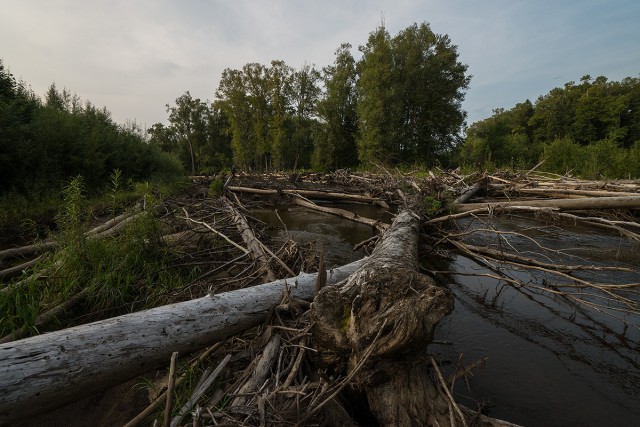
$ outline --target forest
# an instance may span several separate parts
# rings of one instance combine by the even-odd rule
[[[269,64],[249,63],[238,69],[225,68],[211,102],[194,97],[187,91],[166,107],[168,118],[143,130],[134,122],[116,124],[105,107],[99,108],[53,83],[41,99],[25,82],[17,80],[0,61],[0,203],[16,212],[11,218],[6,208],[2,222],[11,222],[25,207],[58,203],[63,185],[75,176],[82,176],[87,190],[95,195],[104,192],[115,169],[129,183],[144,181],[176,181],[185,175],[212,174],[233,166],[252,172],[300,169],[330,171],[345,168],[368,170],[382,165],[402,168],[461,167],[484,170],[532,168],[540,163],[540,170],[589,178],[627,178],[640,176],[640,78],[630,77],[617,81],[585,75],[578,84],[572,81],[541,96],[534,102],[526,100],[510,109],[497,108],[491,117],[468,126],[462,104],[472,79],[467,66],[459,61],[457,48],[447,35],[435,34],[427,23],[414,24],[392,36],[383,24],[370,33],[366,44],[358,47],[357,60],[351,44],[345,43],[336,49],[334,63],[319,69],[308,63],[297,69],[278,59]]]
[[[411,25],[393,37],[381,26],[371,33],[366,44],[358,48],[362,58],[356,61],[347,42],[336,50],[334,64],[318,70],[308,63],[297,70],[278,59],[268,64],[250,63],[239,69],[224,69],[213,102],[193,99],[188,91],[176,100],[175,106],[167,106],[169,126],[156,123],[150,130],[150,141],[179,156],[191,173],[208,172],[224,166],[231,159],[237,166],[256,171],[307,168],[327,171],[348,167],[371,167],[371,163],[433,165],[449,155],[454,147],[462,141],[462,128],[466,115],[461,106],[471,78],[466,73],[468,67],[458,61],[457,48],[447,36],[434,34],[427,23]]]
[[[609,179],[640,176],[639,79],[630,77],[618,82],[588,76],[508,109],[496,109],[492,117],[467,126],[462,103],[472,79],[448,36],[436,34],[424,23],[412,25],[392,37],[383,25],[374,30],[356,55],[348,42],[337,47],[334,63],[319,70],[309,63],[297,69],[280,60],[223,70],[213,101],[199,99],[187,91],[166,107],[167,121],[142,130],[136,123],[115,124],[109,112],[53,84],[41,98],[0,63],[0,369],[0,425],[68,425],[72,419],[95,425],[229,425],[450,425],[480,426],[549,425],[631,425],[638,417],[640,365],[637,361],[640,275],[638,269],[640,181]],[[37,232],[27,228],[45,217]]]
[[[508,110],[496,109],[491,117],[473,124],[466,131],[466,140],[461,149],[459,159],[461,163],[484,169],[507,168],[528,169],[544,159],[543,170],[560,174],[569,174],[589,178],[636,178],[640,176],[640,78],[629,77],[617,82],[608,80],[604,75],[594,79],[587,75],[582,77],[579,84],[568,82],[561,88],[555,88],[534,103],[527,100]]]

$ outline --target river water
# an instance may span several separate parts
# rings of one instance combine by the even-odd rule
[[[446,270],[451,273],[437,276],[455,294],[455,309],[437,326],[435,340],[427,349],[444,363],[446,373],[452,372],[461,354],[465,364],[487,357],[485,367],[474,370],[466,386],[464,380],[457,381],[454,392],[457,400],[473,408],[482,403],[489,415],[527,426],[640,426],[640,316],[618,313],[613,317],[530,287],[514,287],[487,277],[470,276],[470,273],[486,274],[492,272],[468,258],[455,254],[446,259],[426,254],[423,264],[428,270]],[[493,219],[490,224],[462,220],[458,225],[461,230],[494,230],[519,233],[498,235],[491,231],[476,231],[465,238],[466,242],[479,246],[511,249],[524,255],[555,263],[626,266],[636,271],[598,273],[589,278],[600,283],[621,283],[640,282],[638,244],[602,231],[568,224],[559,227],[526,219]],[[374,235],[370,227],[329,215],[295,207],[278,211],[281,221],[272,210],[253,211],[253,215],[273,226],[273,238],[284,240],[290,237],[301,243],[316,241],[328,254],[327,263],[339,265],[360,258],[364,253],[351,251],[353,245]],[[499,270],[532,286],[553,283],[554,278],[540,273],[533,275],[502,265]],[[384,218],[385,212],[372,206],[349,205],[349,209],[369,218]],[[584,295],[588,302],[601,301],[594,296]],[[552,248],[555,252],[544,252],[538,245]],[[629,294],[637,302],[640,298],[637,294]]]

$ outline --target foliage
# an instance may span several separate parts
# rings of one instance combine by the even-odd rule
[[[471,79],[465,74],[468,67],[458,61],[457,48],[447,36],[434,34],[427,23],[410,26],[391,39],[383,25],[370,34],[367,44],[360,47],[363,56],[359,64],[358,97],[359,130],[358,147],[360,161],[385,161],[390,164],[413,162],[419,160],[431,165],[435,163],[436,157],[451,149],[458,141],[458,136],[466,115],[460,106]]]
[[[175,106],[167,105],[168,118],[170,125],[166,126],[160,123],[155,123],[149,130],[151,144],[180,158],[184,167],[189,169],[192,175],[199,173],[211,173],[230,164],[230,139],[227,134],[228,123],[226,117],[220,110],[209,103],[193,97],[188,91],[176,99]]]
[[[233,159],[238,166],[261,169],[309,167],[312,148],[311,129],[314,123],[312,118],[315,113],[319,90],[317,83],[321,75],[312,67],[306,64],[299,70],[295,70],[279,60],[275,60],[268,66],[256,63],[247,64],[240,70],[224,69],[216,95],[218,99],[215,104],[227,116],[232,137]]]
[[[212,182],[209,187],[208,194],[211,196],[220,196],[223,194],[223,190],[224,184],[222,179],[219,175]]]
[[[528,100],[509,110],[497,109],[491,118],[474,123],[467,131],[466,140],[460,152],[461,163],[485,168],[489,163],[500,167],[510,167],[524,169],[532,167],[544,158],[543,170],[560,174],[571,173],[590,178],[602,177],[617,178],[639,176],[635,161],[637,155],[634,148],[640,139],[640,78],[626,78],[619,82],[609,81],[603,76],[593,79],[587,75],[582,78],[579,85],[574,82],[566,83],[563,88],[555,88],[546,95],[539,97],[534,105]]]
[[[149,210],[127,225],[123,233],[117,236],[99,239],[88,239],[85,235],[87,212],[83,207],[85,199],[81,177],[75,177],[63,189],[65,201],[58,216],[59,231],[54,237],[59,244],[54,254],[39,264],[37,270],[47,272],[43,277],[32,276],[16,279],[8,292],[0,293],[0,309],[4,315],[0,318],[0,336],[26,326],[32,332],[36,332],[35,323],[37,317],[82,292],[87,293],[81,308],[74,309],[74,315],[105,317],[143,309],[148,304],[156,304],[169,290],[182,286],[191,279],[192,270],[173,270],[166,268],[178,257],[161,242],[159,221],[151,214],[154,200],[150,194],[146,194]],[[14,285],[19,281],[23,281],[25,285]],[[142,187],[141,192],[149,188]]]
[[[105,108],[99,109],[87,101],[84,105],[79,97],[66,89],[59,90],[55,84],[50,85],[42,101],[22,82],[16,80],[0,60],[0,170],[2,174],[0,181],[0,226],[24,218],[46,217],[61,201],[60,192],[67,181],[79,175],[83,176],[84,191],[94,196],[103,192],[105,184],[114,170],[120,171],[120,175],[134,181],[151,179],[178,180],[183,174],[182,166],[172,156],[146,141],[145,136],[137,124],[131,123],[120,125],[113,122],[109,113]]]
[[[356,62],[350,52],[351,44],[342,44],[337,51],[334,64],[323,69],[324,92],[319,87],[321,74],[308,64],[296,71],[281,61],[272,61],[270,66],[254,63],[246,64],[241,70],[227,69],[223,72],[214,103],[227,116],[234,162],[243,167],[263,169],[308,167],[311,163],[315,168],[327,170],[373,161],[391,164],[422,162],[433,164],[438,156],[444,155],[457,141],[465,116],[460,105],[471,78],[465,75],[467,66],[458,62],[457,49],[446,35],[435,35],[427,23],[411,25],[392,39],[383,26],[371,33],[367,44],[361,47],[362,59]]]
[[[335,53],[336,58],[333,66],[326,67],[323,71],[323,79],[326,90],[325,96],[317,103],[317,110],[320,121],[313,134],[314,142],[314,150],[312,158],[312,165],[318,169],[328,171],[357,165],[357,154],[356,137],[358,129],[357,101],[356,86],[357,77],[355,61],[350,51],[351,44],[343,44]]]

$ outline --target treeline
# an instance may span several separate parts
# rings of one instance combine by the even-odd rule
[[[176,106],[167,106],[169,125],[155,124],[150,131],[152,142],[178,155],[192,172],[205,172],[234,163],[239,166],[259,170],[306,167],[327,170],[375,162],[388,164],[415,163],[430,165],[449,153],[460,140],[461,130],[466,114],[460,107],[471,78],[465,74],[468,67],[458,61],[457,48],[446,35],[434,34],[427,23],[411,25],[392,38],[383,25],[371,33],[366,44],[360,47],[361,57],[357,62],[352,53],[350,44],[343,44],[336,51],[334,64],[318,70],[307,64],[296,70],[282,61],[273,61],[268,65],[250,63],[239,69],[224,69],[213,103],[191,98],[189,92],[176,100]]]
[[[144,132],[136,124],[118,125],[112,120],[109,112],[104,108],[98,108],[89,102],[83,103],[77,95],[72,95],[67,89],[59,90],[53,83],[42,100],[25,83],[16,79],[0,60],[0,195],[19,194],[35,199],[57,192],[72,177],[82,175],[88,191],[98,191],[107,185],[109,174],[118,168],[124,177],[134,180],[147,180],[153,177],[174,177],[183,173],[182,166],[178,160],[147,142]]]
[[[570,82],[538,98],[534,105],[528,99],[509,110],[497,109],[491,118],[472,124],[468,129],[465,142],[460,153],[461,162],[475,167],[486,168],[502,167],[529,168],[544,160],[542,170],[562,174],[569,172],[575,175],[592,178],[603,176],[611,178],[640,177],[640,78],[626,78],[621,81],[609,81],[603,76],[593,79],[587,75],[582,78],[579,84]]]

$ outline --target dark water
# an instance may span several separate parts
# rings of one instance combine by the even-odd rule
[[[301,244],[312,242],[319,246],[326,255],[325,262],[328,266],[335,265],[341,265],[365,257],[363,250],[353,251],[353,247],[359,243],[374,236],[374,232],[370,226],[343,219],[336,216],[314,211],[297,206],[284,209],[279,209],[276,216],[274,209],[253,209],[251,215],[275,228],[272,235],[276,241],[283,242],[290,238]],[[384,210],[370,205],[358,204],[340,205],[336,204],[331,206],[348,209],[362,216],[375,219],[386,219]],[[286,224],[286,230],[283,229],[282,221]],[[278,215],[283,220],[278,219]]]
[[[439,261],[435,269],[430,255],[428,269],[449,270],[451,274],[439,277],[456,296],[454,311],[441,322],[436,331],[435,342],[428,351],[451,363],[447,368],[451,373],[461,353],[465,364],[487,356],[486,366],[474,371],[467,387],[462,379],[455,385],[456,399],[472,408],[483,402],[492,416],[529,426],[640,426],[640,316],[618,313],[616,318],[535,289],[525,287],[517,288],[486,277],[472,277],[469,273],[491,273],[471,260],[461,256]],[[600,230],[571,226],[545,226],[531,220],[509,218],[493,220],[491,224],[460,222],[460,229],[466,231],[492,227],[503,232],[516,232],[522,235],[507,234],[497,237],[492,231],[472,233],[466,240],[474,245],[517,250],[520,254],[551,262],[570,264],[605,264],[632,267],[633,273],[603,272],[589,278],[602,283],[620,283],[639,282],[640,249],[638,245]],[[279,214],[294,239],[321,241],[334,263],[342,264],[362,256],[349,250],[352,245],[373,235],[370,228],[336,217],[295,208]],[[551,283],[555,278],[540,273],[533,275],[504,266],[498,266],[502,271],[531,284]],[[255,215],[279,228],[276,235],[285,236],[281,223],[272,212],[265,211]],[[535,237],[538,243],[559,252],[545,252],[526,237]],[[382,213],[370,207],[371,211],[359,213],[375,218]],[[602,301],[595,297],[585,296],[590,301]],[[639,295],[629,294],[637,302]]]
[[[438,326],[437,339],[450,341],[452,345],[432,345],[430,349],[455,362],[461,352],[467,362],[488,356],[486,367],[471,380],[471,391],[459,382],[457,399],[472,406],[474,400],[488,403],[491,415],[525,425],[564,426],[640,426],[640,316],[611,311],[616,318],[535,289],[512,287],[491,279],[465,276],[455,273],[490,272],[463,256],[455,256],[448,267],[454,273],[447,281],[456,298],[455,310]],[[567,264],[614,265],[631,267],[636,273],[599,272],[590,276],[591,280],[603,283],[640,283],[638,268],[640,262],[639,245],[617,236],[605,234],[601,230],[572,226],[538,228],[540,224],[530,220],[498,219],[490,225],[501,231],[515,231],[529,237],[535,237],[540,244],[562,252],[546,253],[524,237],[513,235],[500,239],[490,232],[474,235],[470,240],[477,246],[510,247],[524,255]],[[509,274],[532,284],[540,284],[544,279],[552,283],[555,278],[541,274],[532,275],[508,269]],[[460,228],[473,229],[487,225],[466,223]],[[628,294],[635,301],[640,300],[638,295]],[[602,301],[597,298],[587,296],[588,301]]]

